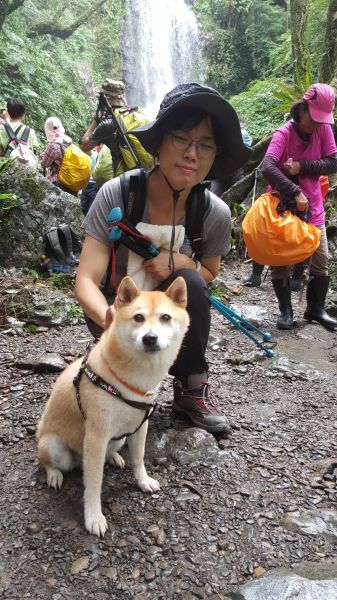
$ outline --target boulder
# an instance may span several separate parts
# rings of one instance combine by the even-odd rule
[[[11,164],[0,170],[0,195],[10,193],[12,197],[0,203],[0,264],[4,267],[20,267],[25,266],[34,267],[38,262],[43,250],[42,241],[42,234],[52,227],[62,223],[66,223],[72,226],[76,232],[79,232],[83,218],[79,199],[61,190],[52,184],[40,174],[28,168],[18,167]]]

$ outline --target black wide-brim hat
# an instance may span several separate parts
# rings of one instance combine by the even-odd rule
[[[166,94],[160,106],[159,111],[155,120],[138,128],[132,130],[132,135],[136,136],[145,149],[154,156],[158,155],[159,146],[162,137],[163,125],[168,116],[178,109],[188,107],[202,109],[214,117],[220,130],[217,134],[217,138],[221,139],[221,146],[206,179],[212,180],[227,176],[242,167],[250,156],[251,150],[243,143],[239,119],[234,109],[217,91],[212,88],[195,83],[187,83],[179,85]]]

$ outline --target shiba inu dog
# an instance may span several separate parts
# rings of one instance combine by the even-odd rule
[[[99,537],[105,536],[107,523],[101,509],[101,490],[105,460],[123,469],[125,461],[118,452],[127,437],[131,466],[137,483],[141,490],[152,493],[158,491],[160,486],[158,481],[148,476],[144,464],[145,443],[150,413],[154,410],[154,402],[159,384],[167,374],[178,353],[189,324],[189,318],[186,310],[187,292],[185,280],[179,276],[165,292],[152,291],[140,292],[130,277],[125,277],[119,286],[115,303],[116,311],[114,317],[111,307],[107,312],[105,329],[99,341],[86,356],[75,361],[58,377],[39,424],[38,431],[38,457],[46,470],[48,487],[61,488],[63,480],[62,472],[71,470],[77,466],[82,466],[84,474],[84,516],[86,529]]]

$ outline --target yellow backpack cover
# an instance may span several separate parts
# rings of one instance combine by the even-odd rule
[[[71,142],[64,152],[62,161],[58,176],[58,182],[75,192],[85,188],[87,186],[91,172],[91,160],[89,156],[82,151],[79,147],[72,143]]]
[[[147,152],[136,137],[131,134],[132,130],[148,123],[148,119],[141,113],[135,110],[123,114],[123,109],[115,110],[115,115],[119,122],[122,129],[125,133],[132,148],[139,161],[141,168],[150,168],[154,166],[154,157]],[[120,141],[119,145],[119,149],[122,157],[116,169],[116,176],[117,176],[128,170],[134,169],[137,165],[132,156],[132,155],[125,142]]]

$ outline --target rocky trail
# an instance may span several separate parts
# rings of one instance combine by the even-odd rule
[[[272,334],[274,357],[269,358],[249,339],[230,325],[219,313],[213,311],[212,334],[208,351],[212,389],[232,424],[231,436],[216,438],[175,418],[171,411],[171,379],[164,380],[159,398],[160,406],[151,424],[147,442],[146,461],[149,473],[160,480],[161,492],[150,496],[137,489],[129,469],[121,471],[106,465],[102,496],[109,529],[102,540],[89,535],[84,528],[82,475],[77,471],[66,475],[63,488],[56,492],[47,488],[43,471],[37,463],[35,433],[36,425],[58,371],[84,351],[89,335],[85,325],[46,329],[36,333],[1,333],[0,426],[1,517],[0,522],[0,593],[3,600],[83,598],[107,599],[164,599],[309,600],[337,600],[337,530],[336,477],[337,469],[336,372],[337,336],[316,325],[303,322],[304,300],[294,293],[295,328],[291,331],[276,331],[275,323],[278,310],[269,275],[260,288],[240,288],[240,279],[250,267],[228,263],[220,277],[231,291],[231,306],[248,318],[255,311],[254,321]]]

